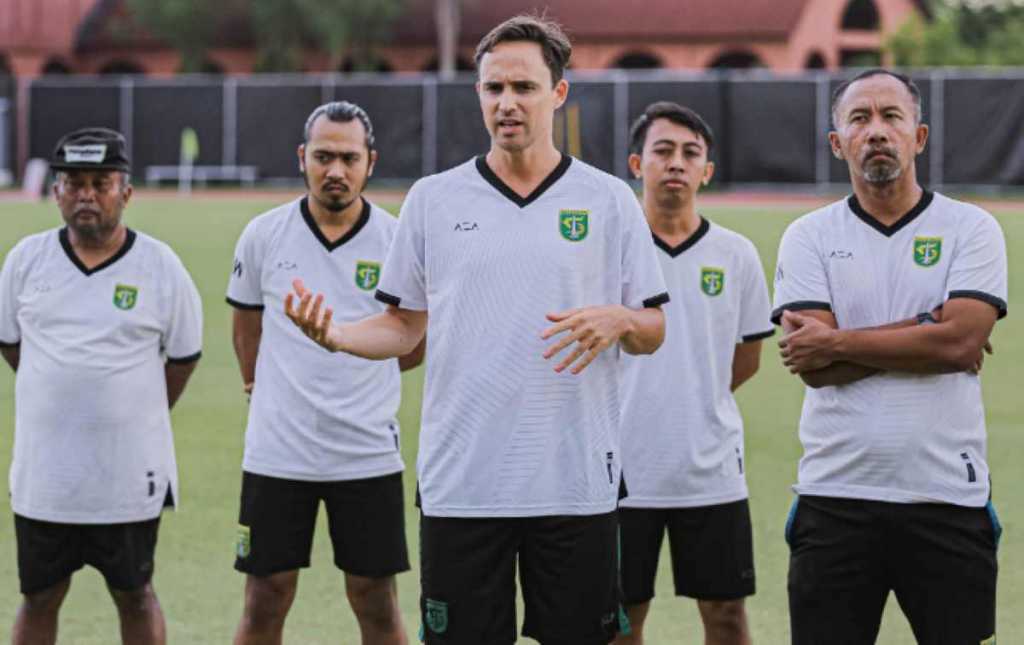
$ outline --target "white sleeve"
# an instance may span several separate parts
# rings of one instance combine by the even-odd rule
[[[163,344],[168,362],[191,362],[201,357],[203,322],[201,299],[197,289],[185,267],[175,255],[168,260],[168,281],[171,285],[170,298],[171,309],[169,319],[164,333]]]
[[[758,252],[751,242],[745,240],[743,259],[744,266],[740,312],[739,336],[736,343],[750,342],[767,338],[774,334],[771,318],[771,310],[766,280]]]
[[[19,247],[15,246],[7,255],[0,271],[0,346],[15,346],[20,343],[21,335],[17,317],[17,305],[20,292],[20,282],[17,278],[18,270],[16,265],[18,264]]]
[[[427,291],[425,267],[425,231],[426,207],[422,194],[423,190],[421,182],[417,182],[410,190],[401,208],[397,228],[382,270],[381,278],[375,297],[381,302],[405,309],[420,311],[427,310]]]
[[[771,315],[771,321],[779,325],[783,311],[819,310],[832,311],[832,301],[827,276],[821,256],[814,241],[811,229],[806,219],[800,219],[790,225],[783,235],[780,245],[774,283],[774,309]]]
[[[1002,230],[995,218],[987,214],[983,219],[957,248],[951,261],[947,284],[947,298],[973,298],[989,303],[997,310],[999,319],[1007,315],[1007,298],[1008,290],[1006,245]]]
[[[658,260],[650,229],[638,200],[630,187],[623,182],[617,198],[622,225],[621,267],[622,283],[621,304],[632,309],[659,306],[669,301],[668,289]]]
[[[258,236],[255,230],[254,221],[247,226],[240,236],[236,246],[231,275],[228,283],[226,301],[231,305],[239,309],[260,310],[264,308],[261,284],[262,264],[262,245],[258,243]]]

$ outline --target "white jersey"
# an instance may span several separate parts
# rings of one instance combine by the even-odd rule
[[[624,182],[568,156],[530,196],[523,198],[504,185],[481,157],[415,183],[406,199],[378,293],[381,300],[410,310],[428,310],[427,365],[418,464],[422,511],[429,516],[482,517],[600,514],[615,510],[620,484],[618,347],[604,351],[579,376],[552,370],[562,356],[545,361],[542,353],[557,340],[541,340],[541,332],[551,325],[545,314],[594,305],[657,306],[667,300],[666,288],[650,240],[650,233],[635,195]]]
[[[20,363],[16,375],[14,456],[10,474],[11,503],[15,514],[43,521],[83,524],[136,522],[158,517],[164,505],[178,499],[178,483],[166,388],[165,361],[189,362],[198,359],[201,350],[202,316],[199,294],[181,262],[167,244],[128,229],[124,246],[108,260],[89,271],[71,248],[66,228],[27,236],[9,252],[0,275],[0,343],[20,346]]]
[[[308,289],[325,295],[337,322],[361,320],[386,308],[373,297],[397,223],[393,216],[365,201],[360,217],[346,235],[332,243],[323,236],[303,197],[254,218],[239,237],[226,301],[237,308],[262,310],[262,329],[246,432],[243,470],[277,478],[312,481],[352,480],[391,474],[402,470],[397,413],[400,401],[400,375],[397,359],[375,361],[344,354],[327,352],[302,333],[284,314],[284,296],[292,290],[292,281],[301,276]]]
[[[702,219],[700,226],[683,244],[672,248],[655,235],[654,241],[671,300],[664,307],[666,318],[665,339],[660,349],[650,356],[623,356],[622,435],[623,466],[629,495],[619,505],[637,508],[697,507],[732,502],[748,497],[744,468],[743,422],[731,389],[733,359],[737,344],[759,340],[772,335],[768,290],[757,250],[747,238]]]
[[[891,227],[884,226],[865,212],[854,197],[828,205],[793,222],[782,238],[775,280],[775,322],[784,310],[820,309],[832,311],[840,329],[873,327],[915,317],[955,298],[974,298],[993,305],[1001,318],[1006,313],[1007,275],[1005,240],[996,220],[980,208],[926,191],[918,205]],[[804,448],[796,491],[802,494],[896,502],[940,502],[975,507],[984,506],[989,496],[989,472],[986,460],[986,435],[980,376],[967,373],[924,375],[899,372],[883,372],[849,385],[806,390],[799,434]]]

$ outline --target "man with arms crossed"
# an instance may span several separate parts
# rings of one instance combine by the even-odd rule
[[[303,335],[285,316],[281,299],[298,273],[341,305],[346,319],[357,320],[385,309],[373,296],[397,225],[396,219],[361,196],[377,158],[372,125],[365,111],[350,102],[332,102],[316,108],[305,123],[303,144],[298,147],[298,162],[309,193],[250,221],[238,243],[226,301],[233,306],[233,340],[246,392],[251,395],[244,459],[236,569],[246,573],[245,609],[234,640],[238,645],[280,644],[285,620],[296,592],[300,567],[308,567],[319,502],[326,506],[336,566],[344,572],[347,597],[357,618],[364,643],[378,645],[404,644],[406,638],[397,599],[396,574],[408,570],[397,412],[400,401],[400,369],[409,369],[421,362],[422,346],[401,359],[376,362],[353,356],[332,357]]]
[[[662,343],[665,287],[638,201],[625,183],[561,153],[552,145],[553,113],[565,100],[569,86],[563,75],[571,45],[556,24],[524,15],[504,22],[484,37],[477,49],[478,91],[484,121],[493,141],[489,152],[441,174],[419,180],[407,195],[377,297],[390,305],[386,312],[355,323],[331,324],[332,311],[299,282],[285,302],[291,318],[324,347],[373,359],[408,353],[428,331],[429,342],[418,466],[421,517],[422,615],[427,644],[499,645],[515,642],[515,572],[518,562],[525,603],[524,634],[548,645],[595,645],[612,641],[618,622],[616,507],[620,486],[618,354],[650,353]]]
[[[989,643],[995,632],[996,551],[1000,529],[991,504],[984,413],[978,367],[993,326],[1007,311],[1007,270],[1004,237],[995,219],[979,208],[921,188],[916,177],[915,158],[925,147],[929,128],[922,123],[919,91],[906,76],[874,68],[841,85],[833,96],[831,151],[848,163],[854,195],[796,220],[782,237],[775,283],[774,321],[780,321],[786,334],[780,342],[784,363],[808,384],[799,430],[804,449],[787,536],[791,549],[789,588],[793,643],[874,643],[888,593],[892,589],[919,643]]]
[[[736,645],[750,643],[743,598],[755,592],[751,522],[744,473],[743,423],[732,393],[758,370],[762,339],[772,335],[767,287],[758,253],[749,240],[702,217],[697,211],[697,192],[712,179],[715,164],[708,159],[714,143],[711,129],[696,112],[673,103],[661,102],[650,105],[631,127],[630,171],[643,181],[643,204],[671,299],[666,306],[666,339],[658,352],[651,357],[626,357],[623,362],[622,443],[629,495],[620,504],[623,594],[633,634],[619,636],[617,644],[643,644],[643,625],[650,606],[663,536],[669,534],[676,594],[697,599],[707,644]]]
[[[177,501],[177,474],[169,411],[183,391],[201,352],[202,316],[199,294],[180,260],[166,244],[124,226],[121,215],[132,195],[125,138],[105,128],[85,128],[66,135],[58,144],[51,165],[57,176],[52,190],[66,226],[26,237],[8,253],[0,277],[0,352],[16,373],[14,457],[10,475],[11,503],[15,516],[19,577],[24,600],[17,614],[12,641],[17,645],[56,642],[59,611],[74,572],[88,564],[101,571],[118,610],[123,643],[160,645],[166,641],[164,618],[151,581],[161,511]]]

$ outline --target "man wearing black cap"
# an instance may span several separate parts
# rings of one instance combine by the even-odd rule
[[[68,134],[58,143],[51,165],[57,176],[52,189],[66,226],[25,237],[7,255],[0,276],[0,353],[16,372],[14,455],[10,479],[23,603],[18,612],[12,638],[14,645],[56,642],[58,612],[74,572],[89,563],[103,574],[117,607],[124,643],[165,643],[165,623],[151,582],[160,511],[177,500],[177,477],[169,413],[200,357],[202,318],[199,294],[180,260],[166,244],[125,227],[120,217],[132,194],[125,140],[117,131],[91,127]]]

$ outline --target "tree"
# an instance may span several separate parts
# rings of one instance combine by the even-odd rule
[[[389,39],[391,25],[404,9],[404,0],[333,0],[327,3],[320,0],[295,0],[309,27],[310,35],[334,58],[335,68],[345,54],[349,56],[355,70],[373,70],[377,61],[374,50],[381,43]]]
[[[984,65],[999,66],[1024,65],[1024,5],[1018,0],[949,0],[935,5],[931,23],[915,16],[889,38],[887,45],[896,65],[910,67],[933,66],[975,66]]]
[[[248,2],[250,21],[257,48],[255,72],[283,72],[300,71],[304,48],[308,40],[307,16],[304,10],[307,6],[295,0],[257,0]],[[330,3],[324,3],[325,9]]]
[[[202,72],[206,57],[206,52],[215,37],[229,3],[213,2],[206,0],[127,0],[127,6],[136,24],[179,51],[181,55],[180,72]]]

